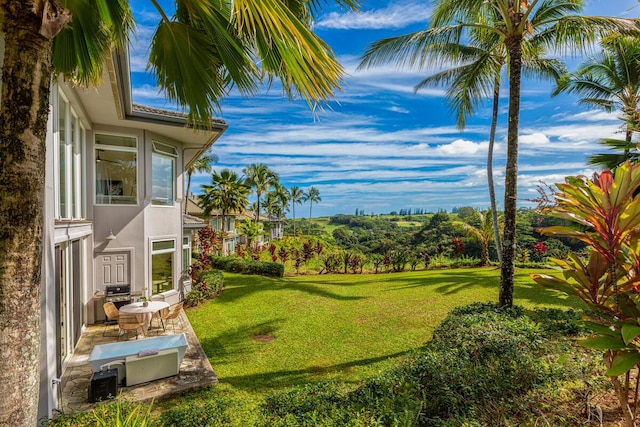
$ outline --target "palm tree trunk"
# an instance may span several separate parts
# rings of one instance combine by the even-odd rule
[[[500,233],[498,222],[498,215],[493,175],[493,154],[494,146],[497,124],[499,107],[500,77],[498,74],[495,79],[494,86],[492,117],[490,132],[487,162],[487,172],[488,186],[490,198],[492,221],[497,254],[499,262],[502,263],[502,251]]]
[[[294,238],[296,236],[295,219],[295,202],[292,203],[293,221],[293,234]]]
[[[0,425],[36,425],[38,412],[40,360],[41,274],[45,169],[45,144],[52,70],[52,40],[39,34],[42,23],[42,2],[28,2],[14,1],[4,8],[3,30],[5,34],[5,50],[2,71],[2,89],[0,111],[0,202],[0,287],[2,295],[0,299],[0,346],[2,350],[0,361]],[[33,10],[40,11],[39,17]]]
[[[312,205],[313,201],[311,199],[310,201],[310,212],[309,221],[308,234],[311,235],[311,225],[312,209]]]
[[[504,220],[503,259],[501,265],[501,274],[499,300],[499,307],[511,307],[513,303],[514,278],[516,247],[516,225],[517,191],[518,153],[518,141],[522,55],[522,34],[510,36],[505,42],[510,56],[509,69],[509,98],[507,146],[507,155],[505,179]]]

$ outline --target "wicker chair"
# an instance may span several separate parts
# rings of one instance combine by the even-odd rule
[[[103,336],[106,336],[107,328],[110,325],[117,325],[119,317],[119,311],[113,302],[107,302],[103,304],[103,308],[106,315],[106,319],[104,320],[105,328],[103,332]]]
[[[173,305],[168,308],[169,309],[164,310],[160,313],[163,330],[167,331],[165,327],[168,321],[171,320],[172,322],[174,334],[175,332],[175,318],[179,318],[181,327],[183,327],[182,320],[179,316],[180,316],[183,306],[183,302],[178,303]]]
[[[138,316],[134,314],[128,313],[120,313],[118,323],[120,331],[120,336],[126,335],[127,340],[129,337],[129,331],[135,331],[137,340],[139,332],[141,332],[143,336],[146,336],[145,332],[146,320],[139,320]]]

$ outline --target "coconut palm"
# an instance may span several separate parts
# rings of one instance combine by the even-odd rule
[[[303,195],[303,200],[305,201],[309,201],[310,210],[309,223],[309,235],[311,231],[311,227],[312,209],[313,203],[317,203],[321,201],[322,200],[320,196],[319,190],[312,186],[313,187],[310,187],[307,193]]]
[[[485,29],[477,28],[471,30],[466,44],[450,43],[426,44],[423,38],[430,38],[430,31],[420,31],[386,39],[373,43],[363,56],[360,68],[372,66],[380,62],[380,57],[385,61],[419,61],[412,56],[428,54],[432,61],[442,64],[460,64],[451,68],[434,74],[419,82],[413,89],[417,91],[433,85],[446,87],[446,97],[451,109],[456,115],[456,123],[459,129],[465,129],[466,117],[474,113],[484,99],[492,97],[492,118],[490,127],[487,160],[487,177],[492,216],[498,259],[502,260],[498,215],[493,176],[493,154],[499,108],[499,99],[502,70],[507,63],[507,54],[505,48],[498,35]],[[544,58],[544,49],[539,38],[528,37],[523,45],[523,71],[534,77],[557,80],[566,70],[560,60]],[[406,48],[411,48],[408,54]]]
[[[112,49],[125,47],[134,24],[128,0],[65,1],[35,0],[2,0],[0,4],[0,25],[4,38],[0,116],[0,279],[4,298],[1,302],[3,347],[8,351],[0,362],[0,392],[4,397],[0,406],[0,425],[33,425],[37,424],[38,370],[40,331],[40,286],[45,158],[45,141],[50,89],[53,76],[60,72],[69,80],[84,86],[98,84],[105,59]],[[192,123],[209,124],[221,98],[233,87],[246,94],[254,93],[262,81],[281,80],[287,96],[304,98],[310,105],[330,99],[340,87],[343,70],[328,46],[311,31],[313,17],[321,6],[319,2],[296,0],[284,2],[245,0],[229,2],[213,2],[202,0],[170,2],[176,14],[168,16],[157,1],[150,0],[158,12],[159,24],[154,34],[149,57],[149,68],[169,99],[188,111]],[[354,0],[336,0],[340,5],[355,8]]]
[[[612,149],[622,150],[622,154],[600,154],[589,157],[590,164],[602,165],[612,170],[628,159],[637,162],[639,154],[632,140],[634,131],[638,131],[638,106],[640,98],[640,39],[633,37],[616,36],[602,40],[602,52],[586,61],[573,73],[565,75],[558,84],[553,95],[564,92],[577,94],[581,96],[579,103],[609,111],[619,110],[622,114],[621,118],[625,123],[625,140],[606,139],[601,142]]]
[[[305,194],[303,190],[296,186],[292,186],[289,190],[289,195],[291,203],[292,208],[293,226],[293,235],[296,236],[296,232],[295,225],[296,227],[295,218],[295,204],[302,204],[304,200],[304,196]]]
[[[490,210],[485,213],[475,210],[472,220],[478,224],[477,227],[468,223],[462,223],[461,225],[467,236],[474,238],[481,244],[481,261],[483,266],[487,266],[489,263],[489,244],[496,239],[493,232],[492,215]]]
[[[206,152],[195,161],[186,168],[187,180],[187,184],[185,194],[185,198],[189,197],[191,182],[191,177],[194,172],[203,173],[212,173],[212,164],[218,162],[218,156],[215,154],[210,152]],[[187,204],[185,199],[184,212],[186,215],[187,211]]]
[[[211,180],[211,185],[202,185],[203,193],[199,198],[199,203],[203,210],[205,217],[209,218],[214,210],[220,210],[221,224],[220,230],[223,240],[225,237],[225,225],[228,214],[235,213],[241,213],[247,208],[250,189],[245,185],[245,180],[234,172],[228,169],[224,169],[220,172],[214,171]],[[226,246],[223,241],[223,254],[226,254]]]
[[[572,52],[584,50],[605,33],[616,30],[636,32],[634,21],[610,18],[577,16],[573,14],[582,10],[583,0],[436,0],[430,20],[431,28],[425,32],[421,42],[410,45],[396,44],[394,48],[403,54],[398,56],[391,44],[387,48],[388,54],[378,56],[377,62],[388,62],[386,58],[403,57],[397,62],[401,65],[414,65],[423,67],[431,63],[431,45],[440,46],[460,44],[476,31],[485,31],[497,37],[496,43],[504,47],[509,79],[509,98],[507,140],[507,156],[505,178],[504,224],[499,302],[500,306],[512,306],[513,296],[516,242],[517,178],[518,139],[521,83],[523,68],[523,54],[526,49],[525,39],[533,35],[540,38],[540,43],[558,49],[564,48]]]
[[[278,175],[274,172],[265,164],[259,163],[261,164],[253,164],[245,168],[243,171],[246,176],[246,180],[247,186],[254,189],[257,199],[257,207],[255,211],[255,222],[259,222],[259,216],[261,212],[261,198],[268,190],[276,187],[279,183]]]

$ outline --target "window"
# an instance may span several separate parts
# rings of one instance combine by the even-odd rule
[[[175,171],[175,159],[178,155],[176,147],[153,141],[152,166],[152,205],[174,206]]]
[[[174,289],[174,275],[175,255],[176,249],[175,240],[161,240],[152,242],[151,255],[151,276],[152,294],[156,294]]]
[[[95,134],[95,142],[94,155],[96,167],[96,177],[95,186],[96,190],[95,199],[96,204],[122,204],[133,205],[137,204],[137,142],[136,137],[100,134]]]
[[[186,272],[191,264],[191,244],[190,237],[188,236],[184,236],[183,239],[183,243],[182,247],[183,253],[183,267],[181,271]]]
[[[85,130],[75,112],[60,90],[54,92],[54,117],[54,140],[56,161],[58,165],[55,174],[56,188],[55,197],[56,201],[55,208],[55,216],[59,219],[79,219],[83,217],[82,191],[81,187],[82,165],[82,151],[85,144]]]

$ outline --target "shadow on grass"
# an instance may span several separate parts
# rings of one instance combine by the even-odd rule
[[[317,282],[312,281],[304,282],[288,280],[287,278],[268,278],[257,276],[247,276],[243,283],[242,277],[230,277],[229,280],[225,277],[225,289],[222,295],[217,299],[219,303],[233,302],[241,298],[244,298],[259,292],[288,291],[293,290],[324,298],[349,301],[362,299],[364,297],[342,295],[322,288],[328,284],[320,280]]]
[[[286,321],[286,319],[276,319],[252,325],[247,325],[224,331],[219,334],[214,338],[200,339],[200,343],[205,353],[212,361],[212,366],[216,360],[234,359],[250,352],[249,346],[252,344],[251,338],[258,336],[274,336],[279,328],[279,324]]]
[[[366,366],[402,356],[405,355],[411,351],[403,351],[396,353],[347,362],[329,366],[314,366],[303,369],[284,371],[277,371],[265,373],[246,375],[241,375],[226,377],[219,377],[220,383],[226,383],[238,389],[249,391],[266,392],[270,390],[302,385],[301,384],[317,382],[325,380],[325,375],[347,371],[351,368],[356,367]]]

